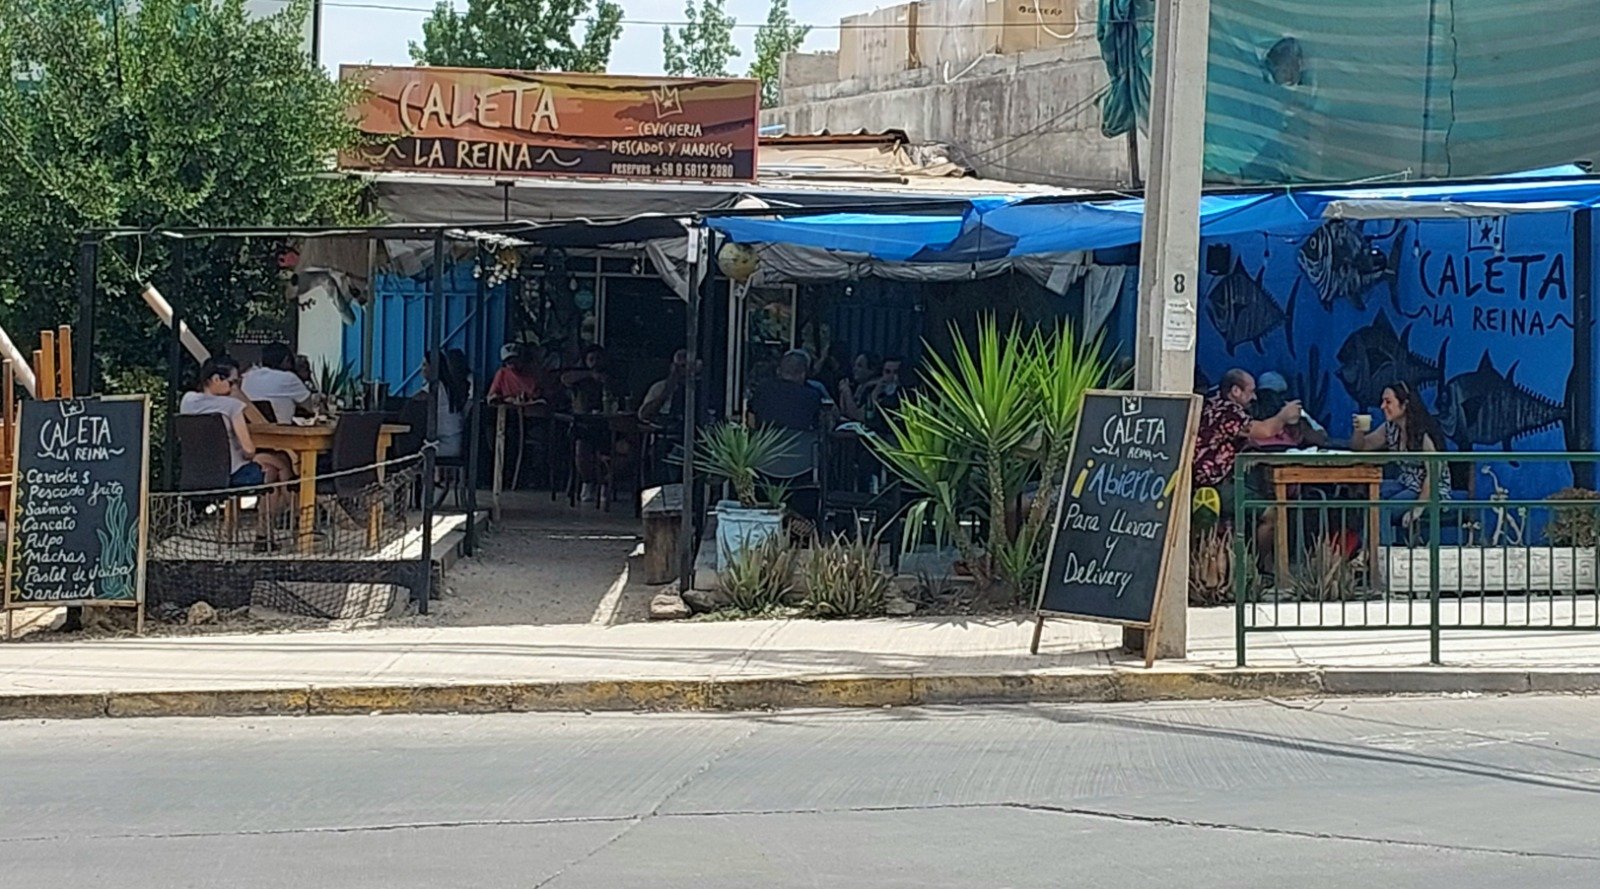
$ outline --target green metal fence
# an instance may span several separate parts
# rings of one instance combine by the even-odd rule
[[[1376,630],[1411,630],[1429,633],[1431,662],[1440,663],[1443,631],[1600,631],[1600,576],[1595,553],[1600,530],[1600,496],[1580,487],[1551,484],[1537,497],[1510,498],[1506,485],[1525,492],[1529,485],[1510,476],[1541,464],[1569,464],[1578,478],[1593,478],[1596,453],[1245,454],[1238,460],[1230,491],[1223,492],[1223,515],[1231,515],[1231,583],[1236,612],[1237,663],[1244,667],[1250,633]],[[1399,491],[1398,475],[1406,468],[1423,470],[1422,493]]]

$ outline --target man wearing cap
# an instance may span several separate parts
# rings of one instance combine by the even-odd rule
[[[1290,401],[1288,394],[1288,383],[1281,373],[1270,371],[1261,374],[1257,382],[1257,397],[1249,407],[1250,416],[1256,421],[1267,421],[1279,414]],[[1286,424],[1277,435],[1255,439],[1252,444],[1258,448],[1325,446],[1328,441],[1326,431],[1312,417],[1302,415],[1303,422]]]
[[[526,405],[542,399],[543,395],[537,371],[527,349],[515,343],[507,343],[501,350],[502,367],[497,371],[488,393],[489,403],[500,404]]]

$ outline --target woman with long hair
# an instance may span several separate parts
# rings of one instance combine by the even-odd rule
[[[472,394],[472,381],[465,354],[460,348],[452,348],[424,363],[424,377],[428,385],[420,395],[424,397],[433,397],[438,392],[438,457],[457,457],[462,456],[466,413]]]
[[[1354,450],[1423,453],[1440,451],[1446,439],[1437,420],[1429,413],[1420,396],[1409,384],[1401,381],[1386,386],[1382,393],[1381,407],[1384,418],[1382,426],[1369,432],[1356,434],[1352,442]],[[1427,495],[1429,479],[1427,467],[1422,462],[1400,462],[1397,477],[1383,481],[1383,499],[1424,499]]]

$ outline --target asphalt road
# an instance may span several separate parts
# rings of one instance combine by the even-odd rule
[[[965,708],[737,715],[557,715],[0,723],[0,886],[231,887],[762,887],[1295,887],[1594,887],[1600,880],[1600,699],[1513,698]]]

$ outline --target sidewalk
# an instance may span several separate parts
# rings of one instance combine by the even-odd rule
[[[1249,669],[1235,670],[1234,611],[1209,608],[1190,612],[1190,659],[1144,669],[1142,660],[1119,653],[1119,628],[1060,620],[1048,621],[1039,657],[1026,653],[1032,623],[1016,619],[935,618],[857,621],[740,621],[655,624],[383,628],[363,631],[29,642],[0,646],[0,717],[472,711],[535,709],[737,709],[783,706],[895,705],[988,700],[1115,700],[1417,692],[1600,691],[1600,634],[1507,631],[1444,636],[1445,668],[1427,666],[1427,635],[1421,632],[1339,632],[1251,635]]]

